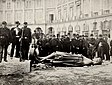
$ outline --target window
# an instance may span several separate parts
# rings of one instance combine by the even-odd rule
[[[49,14],[50,23],[52,23],[54,19],[54,14]]]
[[[10,25],[12,22],[12,11],[8,11],[4,14],[6,14],[6,20]]]
[[[107,10],[109,9],[109,0],[103,0],[103,6],[104,8],[102,9]]]
[[[97,22],[93,22],[93,30],[96,30],[97,28]]]
[[[22,22],[22,11],[15,11],[15,21],[19,21]]]
[[[80,34],[80,26],[78,25],[75,26],[75,32],[76,30],[77,34]]]
[[[11,1],[7,2],[7,9],[11,9],[11,2],[9,2]]]
[[[42,23],[43,19],[42,14],[43,16],[43,10],[35,10],[35,23],[37,24]]]
[[[32,1],[30,0],[26,0],[25,3],[25,8],[27,9],[28,8],[32,8]]]
[[[81,16],[81,0],[77,0],[75,1],[76,7],[76,19],[79,19]]]
[[[21,2],[22,1],[18,0],[15,2],[15,5],[16,9],[21,9]]]
[[[73,32],[73,26],[71,25],[69,25],[68,30],[68,32]]]
[[[61,9],[58,9],[58,20],[61,21]]]
[[[86,19],[89,15],[87,14],[86,14],[84,15]]]
[[[71,6],[70,9],[70,20],[74,19],[73,18],[73,6]]]
[[[42,7],[42,0],[35,0],[35,7],[38,8]]]
[[[26,21],[30,24],[34,23],[33,22],[33,19],[32,21],[33,17],[32,10],[26,10],[25,13],[25,21]]]
[[[110,10],[104,10],[104,13],[102,14],[109,14],[110,12]]]
[[[81,5],[81,0],[76,0],[75,3],[77,7]]]
[[[109,26],[110,25],[109,21],[105,20],[104,22],[102,22],[103,27],[102,25],[102,30],[109,30],[110,29]]]
[[[64,15],[63,20],[66,21],[67,21],[67,7],[64,7],[63,12],[64,14],[63,17]]]
[[[98,16],[98,12],[93,12],[93,17],[94,17]]]

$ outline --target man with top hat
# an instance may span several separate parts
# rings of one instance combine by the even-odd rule
[[[21,49],[22,57],[23,62],[24,60],[28,60],[28,56],[29,48],[31,41],[32,37],[31,36],[31,30],[28,26],[28,23],[26,22],[24,22],[24,27],[22,27],[22,32],[20,42]]]
[[[5,21],[2,22],[2,27],[0,29],[0,42],[1,50],[0,55],[1,53],[0,58],[0,63],[2,60],[3,54],[4,56],[4,61],[7,62],[7,50],[10,43],[12,39],[11,32],[9,28],[7,26],[7,22]],[[3,53],[4,50],[4,55]]]
[[[16,46],[16,51],[15,56],[16,58],[20,57],[19,50],[20,52],[20,41],[19,40],[21,36],[22,31],[21,30],[19,27],[20,24],[19,21],[17,21],[16,20],[15,25],[16,26],[11,29],[12,37],[12,44],[11,53],[10,57],[13,58],[14,53],[14,49]]]

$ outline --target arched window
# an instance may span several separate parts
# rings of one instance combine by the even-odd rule
[[[83,25],[83,34],[89,36],[89,25],[85,23]]]
[[[69,25],[68,30],[68,32],[73,32],[73,26],[71,25]]]
[[[76,33],[79,34],[80,34],[80,26],[78,25],[76,25],[75,28]]]
[[[53,27],[49,27],[48,29],[48,33],[49,35],[53,35],[54,33],[54,28]]]
[[[97,22],[93,22],[93,30],[96,30],[97,28]]]
[[[66,29],[67,29],[64,25],[62,29],[62,34],[65,35],[66,35],[67,31],[66,33]]]

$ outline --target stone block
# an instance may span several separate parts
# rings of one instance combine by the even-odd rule
[[[26,73],[30,72],[30,62],[31,61],[27,60],[24,62],[18,62],[20,61],[14,62],[4,62],[0,63],[0,75],[4,75],[15,74],[22,73]]]

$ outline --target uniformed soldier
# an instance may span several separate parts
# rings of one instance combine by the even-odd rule
[[[82,54],[82,39],[81,41],[80,37],[78,33],[77,36],[75,46],[75,53],[78,54]]]
[[[21,43],[20,47],[21,45],[22,58],[23,62],[25,60],[28,60],[28,56],[29,48],[32,38],[31,40],[31,29],[27,27],[28,23],[26,22],[24,22],[24,27],[22,27],[22,31],[21,40],[20,45]]]
[[[63,48],[63,52],[71,53],[70,52],[70,48],[71,44],[70,39],[68,35],[65,35],[65,37],[62,41]]]
[[[12,44],[11,53],[10,57],[13,58],[14,50],[15,46],[16,47],[16,51],[15,56],[16,58],[20,57],[19,50],[20,52],[20,41],[19,40],[21,36],[22,31],[19,27],[20,24],[19,21],[16,21],[15,24],[16,26],[11,29],[12,39]]]
[[[73,37],[71,41],[71,50],[72,54],[74,54],[76,50],[76,34],[73,34]]]
[[[2,54],[0,57],[2,57],[0,59],[0,63],[2,61],[3,52],[4,49],[4,61],[7,62],[7,51],[8,47],[11,42],[12,38],[10,29],[7,27],[7,22],[5,21],[2,22],[2,27],[0,29],[0,44],[2,48],[1,54]]]
[[[57,41],[57,51],[61,51],[62,47],[60,35],[61,34],[57,34],[57,39],[56,37]]]

